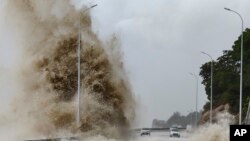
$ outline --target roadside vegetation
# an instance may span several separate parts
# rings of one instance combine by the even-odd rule
[[[221,105],[228,103],[230,107],[229,112],[234,115],[238,115],[239,111],[240,76],[240,68],[241,36],[239,36],[237,40],[233,43],[232,49],[223,51],[223,55],[217,58],[213,63],[214,67],[213,72],[213,109]],[[244,119],[247,111],[250,98],[250,29],[245,29],[243,36],[244,41],[243,46],[243,76],[242,107],[242,116],[244,121]],[[210,82],[211,76],[210,70],[211,61],[202,65],[200,69],[200,75],[203,79],[202,83],[205,87],[206,94],[209,101],[204,105],[204,113],[210,109],[210,92],[211,80]]]

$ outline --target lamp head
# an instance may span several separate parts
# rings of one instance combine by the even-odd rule
[[[97,6],[97,4],[93,5],[89,8],[93,8]]]
[[[231,11],[231,9],[227,8],[223,8],[226,10]]]

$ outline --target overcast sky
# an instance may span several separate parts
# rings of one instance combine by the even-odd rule
[[[108,40],[114,32],[120,38],[124,55],[124,61],[134,93],[139,105],[138,115],[139,121],[138,126],[150,127],[154,118],[166,120],[170,116],[176,111],[186,114],[190,111],[195,110],[195,78],[188,74],[191,72],[198,75],[202,64],[210,60],[208,57],[200,53],[201,50],[208,53],[215,59],[222,55],[223,50],[230,49],[234,42],[240,34],[241,28],[241,22],[238,16],[235,14],[224,10],[224,6],[233,9],[241,14],[245,22],[245,27],[250,27],[250,0],[118,0],[86,0],[83,2],[89,5],[97,3],[99,6],[91,10],[93,25],[93,29],[103,41]],[[0,24],[0,72],[7,72],[3,70],[11,70],[20,54],[12,47],[7,46],[2,42],[7,42],[3,33],[4,29]],[[207,100],[205,95],[204,86],[200,83],[202,79],[199,76],[199,109],[201,109]],[[1,99],[5,98],[7,100],[0,100],[6,105],[9,100],[4,91],[8,89],[0,79],[0,93]],[[1,73],[0,78],[6,75]],[[78,3],[81,0],[73,0]],[[13,83],[10,78],[9,83]]]
[[[245,21],[245,27],[250,27],[250,0],[153,0],[125,0],[121,1],[113,0],[94,0],[100,5],[92,10],[94,24],[93,29],[103,40],[115,33],[120,36],[124,53],[124,58],[126,66],[134,92],[140,104],[140,125],[146,126],[150,126],[154,118],[166,120],[173,112],[178,111],[186,115],[191,110],[195,110],[195,78],[188,74],[191,72],[198,75],[202,64],[210,60],[208,57],[200,53],[201,50],[208,53],[215,59],[222,55],[222,50],[230,49],[234,42],[240,34],[241,30],[241,22],[239,18],[236,14],[224,10],[224,6],[233,9],[241,14]],[[206,97],[203,84],[199,84],[199,108],[201,110],[206,101]],[[203,79],[199,78],[199,82]]]

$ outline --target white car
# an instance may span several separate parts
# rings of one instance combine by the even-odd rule
[[[150,136],[150,130],[141,130],[140,134],[141,136],[146,135]]]
[[[178,129],[179,128],[170,128],[170,137],[180,137],[180,133]]]

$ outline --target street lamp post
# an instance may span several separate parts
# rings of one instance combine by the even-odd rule
[[[193,121],[192,117],[193,119],[192,115],[192,111],[189,113],[191,113],[190,117],[191,119],[190,123],[193,128]]]
[[[80,67],[80,60],[81,44],[81,17],[82,15],[80,11],[79,19],[78,36],[78,46],[77,50],[78,60],[78,86],[77,101],[77,116],[76,118],[77,122],[77,126],[80,126],[80,82],[81,84],[80,79],[81,78],[80,75],[81,70]],[[84,10],[82,13],[86,12],[91,9],[97,6],[97,4],[93,5]]]
[[[212,108],[213,100],[213,58],[211,57],[212,56],[204,52],[200,52],[208,56],[211,60],[211,81],[210,88],[211,90],[210,94],[211,92],[210,99],[210,124],[212,124],[212,112],[213,108],[212,110],[213,106]]]
[[[188,111],[188,112],[190,116],[190,125],[193,126],[192,114],[192,110]]]
[[[198,117],[198,76],[192,73],[189,74],[193,76],[194,76],[196,80],[196,103],[195,107],[196,111],[195,118],[195,129],[197,127]]]
[[[241,26],[241,30],[242,34],[241,37],[241,61],[240,65],[241,63],[240,70],[240,93],[239,108],[239,123],[241,126],[242,118],[242,86],[243,70],[243,34],[244,22],[242,16],[237,12],[228,8],[223,8],[226,10],[232,12],[236,14],[240,17],[242,23]]]

